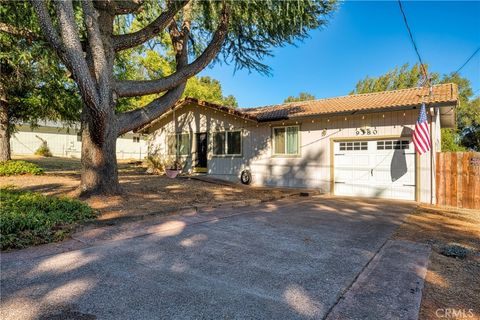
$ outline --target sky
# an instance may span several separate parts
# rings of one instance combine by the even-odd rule
[[[295,47],[291,45],[273,49],[274,57],[264,58],[264,62],[272,68],[272,76],[267,76],[245,70],[235,71],[233,65],[229,65],[217,63],[204,70],[200,75],[208,75],[220,81],[225,95],[235,95],[240,107],[251,107],[281,103],[287,96],[296,95],[300,92],[308,92],[319,98],[325,98],[349,94],[354,88],[357,81],[367,76],[377,76],[405,63],[415,64],[418,60],[408,35],[397,1],[348,1],[340,4],[339,10],[335,12],[326,28],[319,30],[312,30],[309,37]],[[423,61],[429,65],[430,71],[442,74],[456,71],[480,45],[480,1],[463,2],[429,1],[403,1],[403,7]],[[459,73],[470,80],[476,95],[480,95],[480,51]]]

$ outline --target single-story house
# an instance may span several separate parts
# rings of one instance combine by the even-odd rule
[[[32,127],[28,124],[21,124],[16,127],[16,131],[11,138],[11,151],[13,156],[24,156],[33,155],[45,140],[53,156],[81,158],[81,135],[79,123],[68,123],[46,120],[48,121],[41,121],[38,126]],[[117,139],[116,147],[117,159],[136,159],[141,160],[148,154],[146,137],[138,133],[128,132]]]
[[[435,203],[435,175],[433,154],[441,150],[441,128],[453,128],[455,123],[455,109],[458,103],[458,90],[456,85],[449,83],[426,88],[416,88],[346,96],[245,109],[227,107],[189,98],[183,100],[150,124],[140,129],[141,133],[149,134],[149,151],[162,156],[177,156],[185,162],[184,171],[201,172],[224,180],[250,182],[254,185],[305,188],[313,188],[322,192],[345,196],[359,196],[411,200],[428,203]],[[422,102],[426,104],[431,134],[432,152],[420,155],[415,152],[412,136]]]

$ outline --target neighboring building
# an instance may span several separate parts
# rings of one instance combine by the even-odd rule
[[[372,93],[246,109],[234,109],[187,98],[140,131],[151,134],[149,149],[163,156],[177,155],[186,162],[184,170],[191,172],[205,172],[214,177],[237,182],[243,173],[243,178],[251,176],[252,185],[313,188],[323,192],[339,195],[375,197],[435,202],[435,180],[431,154],[417,155],[411,139],[422,101],[426,103],[432,138],[433,152],[440,151],[441,127],[454,127],[455,119],[454,110],[458,102],[458,90],[455,84],[434,85],[430,95],[428,89],[418,88]]]
[[[80,158],[81,154],[81,134],[79,130],[79,124],[68,124],[51,121],[40,122],[38,126],[33,128],[26,124],[17,126],[17,131],[11,136],[11,147],[12,155],[33,155],[45,139],[50,150],[54,156]],[[143,159],[147,154],[147,143],[145,137],[138,133],[129,132],[118,138],[116,147],[117,159]]]

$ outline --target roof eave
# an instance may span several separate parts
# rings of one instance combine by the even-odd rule
[[[396,106],[390,107],[386,107],[367,109],[361,109],[344,111],[332,112],[314,113],[297,116],[294,114],[290,116],[266,119],[260,119],[257,121],[263,123],[268,122],[272,122],[290,120],[295,120],[308,119],[313,117],[332,116],[339,116],[359,114],[367,114],[384,112],[395,111],[410,110],[419,108],[422,104],[411,104],[409,105]],[[452,107],[457,105],[457,100],[450,101],[429,103],[427,105],[431,107]]]

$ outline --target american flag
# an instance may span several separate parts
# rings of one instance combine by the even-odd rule
[[[431,147],[430,138],[430,134],[426,111],[425,104],[423,103],[420,110],[420,114],[415,126],[413,137],[414,146],[416,150],[420,155],[429,151]]]

